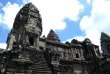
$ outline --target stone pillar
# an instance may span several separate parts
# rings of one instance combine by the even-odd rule
[[[36,49],[39,49],[39,36],[36,36],[34,40],[35,40],[34,46],[38,48]]]
[[[29,43],[29,37],[30,36],[26,35],[26,43]]]

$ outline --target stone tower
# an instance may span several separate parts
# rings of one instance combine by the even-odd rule
[[[103,32],[101,34],[101,48],[104,54],[110,54],[110,36],[109,36]]]
[[[51,29],[47,37],[47,41],[48,40],[55,42],[60,42],[60,40],[57,34]]]
[[[39,38],[42,32],[42,20],[38,10],[37,9],[32,3],[27,3],[29,4],[24,5],[18,13],[15,19],[12,30],[11,31],[8,36],[7,42],[8,46],[7,45],[7,50],[11,50],[13,45],[18,45],[16,46],[20,45],[18,46],[23,47],[23,45],[26,45],[31,46],[38,47],[38,44]]]
[[[8,36],[7,43],[7,48],[5,52],[3,52],[7,55],[5,55],[6,59],[5,62],[6,62],[5,65],[6,69],[5,67],[5,72],[3,73],[8,74],[52,74],[50,69],[46,60],[45,61],[44,53],[43,51],[39,49],[39,42],[40,36],[42,32],[42,20],[38,10],[37,9],[32,3],[27,3],[29,4],[24,5],[18,13],[15,19],[12,30],[11,31]],[[6,61],[7,59],[9,61]]]

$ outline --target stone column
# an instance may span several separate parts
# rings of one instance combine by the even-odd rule
[[[39,36],[36,36],[34,40],[35,42],[34,41],[34,46],[38,48],[36,49],[39,49]]]

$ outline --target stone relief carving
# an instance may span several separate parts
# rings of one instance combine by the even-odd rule
[[[31,26],[27,26],[25,27],[27,32],[37,34],[39,35],[41,32],[41,30],[37,27]]]

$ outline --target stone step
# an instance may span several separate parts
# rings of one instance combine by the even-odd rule
[[[32,74],[52,74],[51,71],[51,70],[48,66],[48,64],[44,57],[44,56],[43,52],[33,52],[31,53],[35,53],[31,55],[31,60],[33,61],[33,65],[31,69],[32,70]],[[35,54],[37,55],[34,55]]]

